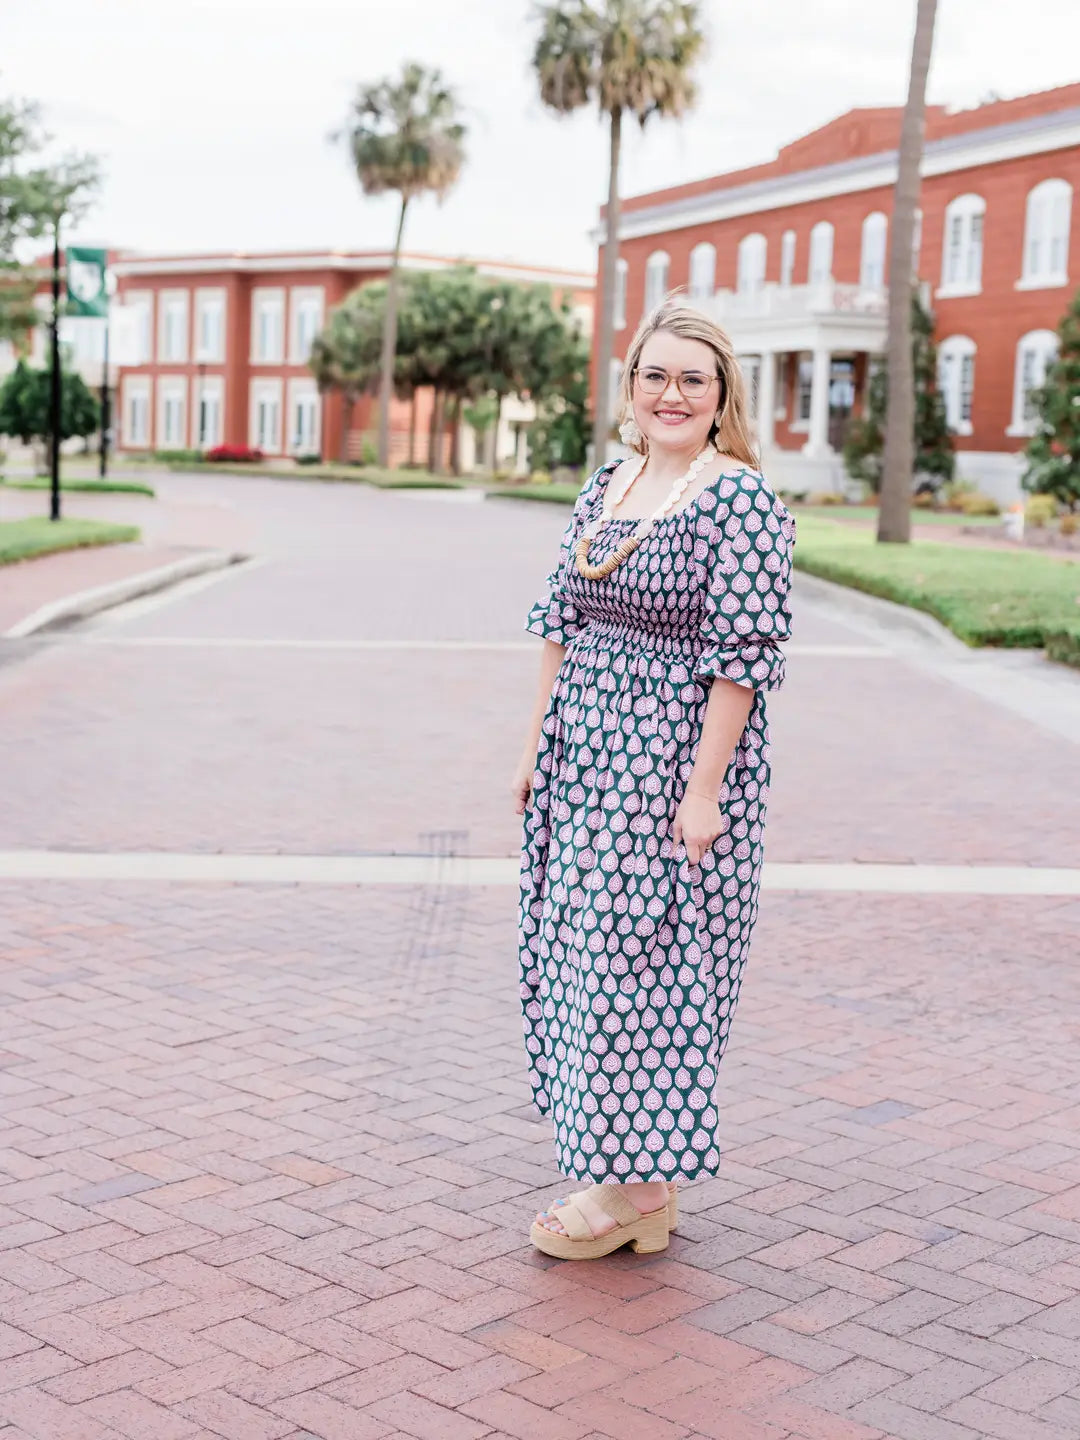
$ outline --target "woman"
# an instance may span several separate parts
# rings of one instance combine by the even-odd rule
[[[520,918],[521,991],[532,1089],[538,1111],[553,1119],[559,1172],[590,1184],[538,1215],[530,1239],[545,1253],[567,1258],[592,1258],[629,1243],[638,1251],[663,1250],[676,1217],[675,1183],[717,1173],[715,1088],[756,916],[770,762],[764,694],[783,680],[794,522],[758,472],[748,430],[743,382],[730,342],[712,320],[670,298],[641,324],[625,360],[619,403],[631,459],[599,468],[582,489],[545,597],[532,608],[526,628],[545,638],[537,702],[512,791],[524,823]]]

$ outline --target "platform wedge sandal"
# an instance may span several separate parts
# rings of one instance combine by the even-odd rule
[[[615,1186],[593,1186],[588,1193],[591,1201],[617,1222],[614,1229],[599,1237],[594,1236],[573,1195],[568,1197],[565,1204],[559,1207],[558,1218],[567,1234],[556,1234],[537,1221],[531,1226],[530,1239],[536,1248],[556,1258],[572,1260],[601,1258],[628,1244],[636,1253],[660,1253],[668,1247],[668,1205],[643,1215]]]

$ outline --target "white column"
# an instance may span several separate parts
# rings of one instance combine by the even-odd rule
[[[776,357],[773,352],[763,350],[760,359],[758,394],[757,432],[760,447],[763,451],[772,446],[774,441]]]
[[[831,353],[827,347],[817,347],[813,352],[813,363],[809,428],[808,440],[803,448],[803,453],[812,457],[827,457],[832,453],[828,441],[829,404],[829,387],[831,368]]]

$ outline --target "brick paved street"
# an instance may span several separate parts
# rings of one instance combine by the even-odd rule
[[[536,1205],[560,1192],[547,1130],[529,1108],[515,989],[514,892],[510,886],[288,886],[0,881],[0,1440],[366,1440],[371,1437],[609,1440],[1074,1440],[1080,1432],[1080,1073],[1077,1030],[1079,899],[767,893],[720,1087],[722,1175],[683,1191],[681,1227],[666,1254],[568,1266],[537,1255],[523,1239]],[[192,506],[226,505],[265,562],[174,600],[6,649],[0,657],[1,849],[353,853],[454,849],[512,855],[518,827],[502,796],[530,698],[534,658],[519,625],[565,519],[561,510],[218,477],[190,480]],[[879,646],[808,601],[800,610],[789,685],[773,706],[777,747],[770,859],[1080,866],[1073,797],[1080,788],[1080,747]]]

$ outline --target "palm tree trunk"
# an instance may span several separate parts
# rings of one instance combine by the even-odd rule
[[[355,395],[350,391],[344,391],[342,398],[342,428],[340,448],[340,458],[343,463],[347,463],[349,459],[349,439],[355,402]]]
[[[389,464],[390,410],[393,391],[394,362],[396,350],[398,277],[400,256],[408,199],[405,195],[402,198],[391,267],[388,279],[386,310],[384,321],[380,367],[378,442],[378,464],[385,469]]]
[[[606,229],[601,282],[601,309],[598,336],[593,435],[594,449],[594,465],[600,465],[605,457],[611,410],[610,377],[614,340],[615,297],[618,251],[619,213],[619,166],[621,143],[621,108],[617,106],[610,113],[609,185],[606,213]]]
[[[889,278],[889,302],[887,356],[888,394],[877,541],[908,544],[911,530],[911,494],[915,455],[914,432],[915,403],[911,323],[912,249],[924,139],[926,83],[932,52],[937,0],[918,0],[907,100],[902,121],[897,182],[895,191]]]
[[[410,415],[408,445],[408,464],[410,468],[415,467],[416,451],[417,405],[417,393],[414,387],[410,403]]]

